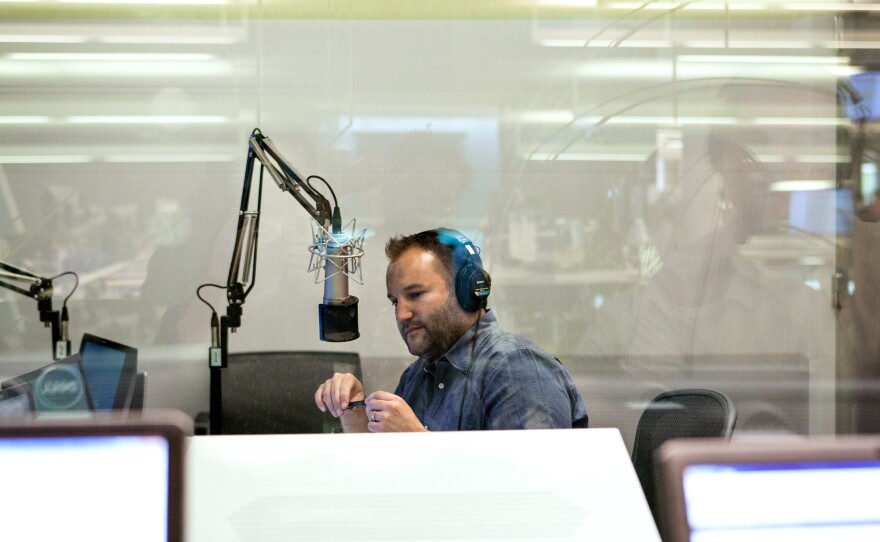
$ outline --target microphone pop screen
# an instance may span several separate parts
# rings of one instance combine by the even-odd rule
[[[319,304],[319,330],[320,340],[330,342],[344,342],[359,338],[358,319],[358,297],[350,296],[341,304]]]

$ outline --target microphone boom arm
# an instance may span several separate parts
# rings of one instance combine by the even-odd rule
[[[281,190],[290,193],[314,220],[327,229],[331,228],[333,214],[328,200],[302,179],[292,166],[281,154],[268,137],[264,136],[257,127],[250,136],[235,243],[227,280],[227,294],[230,305],[242,305],[250,289],[254,272],[260,210],[260,194],[256,211],[249,211],[250,194],[254,169],[257,161],[265,168]],[[240,311],[232,311],[239,313],[233,316],[232,329],[238,328]]]
[[[293,167],[284,158],[268,137],[263,136],[256,128],[250,139],[250,148],[257,160],[264,165],[280,189],[290,193],[311,216],[317,222],[328,229],[332,218],[331,208],[328,200],[321,194],[315,190],[297,174]],[[315,203],[310,202],[303,193],[307,194]]]
[[[363,253],[362,247],[365,230],[358,236],[354,236],[354,221],[352,221],[352,239],[348,240],[343,232],[340,213],[335,201],[332,208],[326,197],[311,186],[308,177],[305,181],[281,154],[270,140],[257,127],[250,135],[235,242],[226,284],[227,306],[226,315],[218,318],[215,311],[211,316],[212,342],[209,352],[209,366],[211,370],[209,423],[211,435],[221,433],[222,401],[221,370],[227,367],[229,331],[235,332],[241,324],[242,306],[255,282],[256,261],[261,207],[262,169],[266,169],[280,189],[290,194],[306,211],[319,227],[320,232],[312,235],[316,243],[310,248],[313,257],[308,270],[316,270],[316,283],[321,263],[325,263],[325,281],[330,282],[346,295],[344,299],[327,301],[328,287],[325,283],[325,304],[319,305],[319,318],[322,326],[321,339],[330,341],[351,340],[359,335],[356,328],[357,298],[347,294],[347,286],[339,288],[340,274],[358,280],[360,272],[359,259]],[[253,174],[258,161],[262,167],[255,211],[249,209]],[[336,326],[353,325],[355,329],[338,332]],[[323,332],[325,320],[334,332]]]
[[[7,289],[36,300],[39,313],[39,320],[47,327],[51,328],[53,359],[57,360],[66,357],[70,354],[70,342],[67,335],[67,328],[66,314],[52,310],[52,298],[54,291],[52,278],[43,277],[32,272],[5,262],[0,261],[0,287]],[[12,281],[30,284],[27,289],[13,283]]]

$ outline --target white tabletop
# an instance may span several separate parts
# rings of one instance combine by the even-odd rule
[[[616,429],[589,429],[388,434],[353,434],[237,436],[203,436],[190,439],[186,459],[186,542],[219,542],[297,540],[360,542],[371,541],[473,541],[484,540],[549,541],[660,541],[622,438]]]

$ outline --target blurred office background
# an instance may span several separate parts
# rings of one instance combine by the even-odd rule
[[[880,222],[880,208],[872,208],[880,149],[880,5],[866,2],[534,0],[385,2],[381,1],[188,0],[0,1],[0,260],[48,276],[75,270],[81,282],[68,304],[74,348],[85,331],[139,348],[139,367],[149,373],[146,406],[175,407],[193,414],[207,409],[210,310],[195,297],[198,284],[226,282],[250,134],[257,126],[302,173],[322,175],[334,187],[344,217],[367,229],[364,284],[350,286],[360,301],[360,340],[335,345],[318,341],[317,310],[323,290],[306,271],[311,232],[308,215],[266,177],[256,282],[229,350],[341,350],[360,353],[367,388],[392,390],[410,358],[397,333],[385,292],[383,243],[390,236],[446,225],[473,237],[494,280],[490,303],[504,326],[541,344],[568,365],[586,401],[593,425],[620,427],[629,441],[644,402],[665,389],[695,386],[725,391],[741,410],[737,434],[880,432]],[[31,299],[0,289],[0,375],[7,378],[51,361],[51,343]],[[54,302],[58,308],[73,282],[59,277]],[[203,291],[219,311],[226,311],[222,290]]]

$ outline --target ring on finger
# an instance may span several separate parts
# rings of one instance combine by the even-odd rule
[[[375,411],[372,411],[370,415],[370,420],[373,422],[377,422],[376,415]]]

